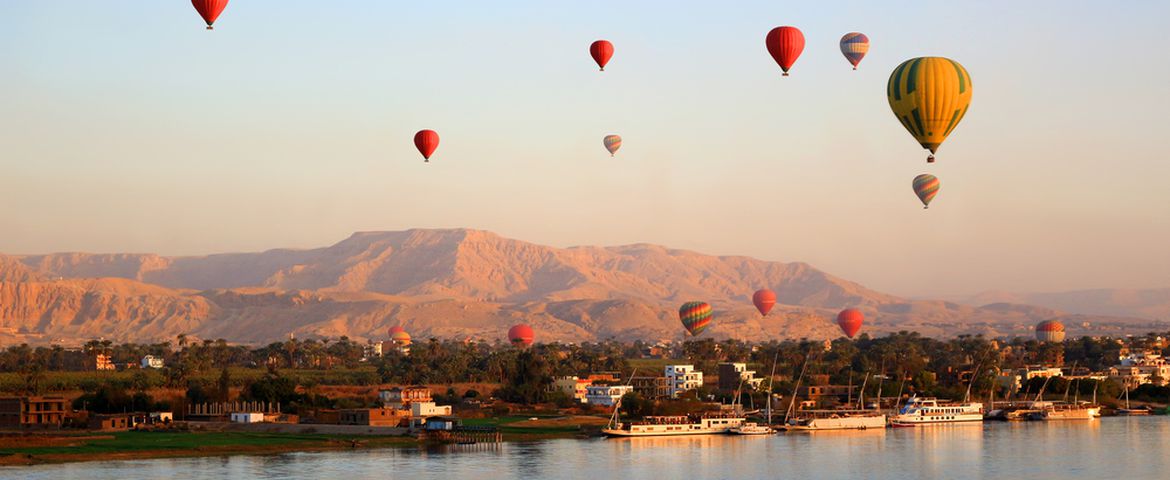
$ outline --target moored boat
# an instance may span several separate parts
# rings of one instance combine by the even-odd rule
[[[975,402],[963,403],[957,403],[942,401],[932,398],[923,398],[913,397],[889,420],[892,426],[913,426],[931,424],[974,422],[981,422],[983,418],[983,404]]]
[[[840,430],[857,430],[886,428],[887,422],[887,415],[876,410],[810,410],[797,412],[782,428],[789,431]]]
[[[731,429],[741,426],[745,422],[745,417],[722,414],[708,414],[695,416],[660,416],[646,417],[641,420],[616,423],[610,428],[603,429],[602,433],[608,436],[617,437],[663,436],[690,435],[721,434],[730,433]]]
[[[775,433],[775,430],[769,426],[765,425],[761,425],[755,422],[745,422],[740,425],[729,429],[729,433],[740,435],[766,435]]]

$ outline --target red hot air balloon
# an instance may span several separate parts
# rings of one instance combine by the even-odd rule
[[[192,0],[193,5],[197,11],[207,24],[207,30],[213,30],[213,25],[219,16],[226,7],[229,0]]]
[[[770,311],[776,303],[776,296],[774,292],[768,289],[760,289],[753,294],[753,302],[755,306],[763,316],[767,316]]]
[[[782,68],[784,76],[789,76],[788,72],[803,51],[805,40],[801,31],[795,27],[787,26],[773,28],[766,36],[766,46],[769,52],[778,65]]]
[[[614,47],[609,41],[603,40],[597,40],[590,45],[590,53],[592,57],[599,66],[601,71],[604,71],[604,68],[613,55],[614,51]]]
[[[858,332],[861,328],[864,320],[864,315],[858,310],[854,308],[850,308],[842,311],[838,314],[837,321],[838,325],[847,336],[852,339]]]
[[[434,130],[422,130],[417,132],[414,138],[414,142],[416,147],[423,156],[425,162],[429,162],[429,159],[437,148],[439,143],[439,136]]]
[[[393,337],[396,333],[404,333],[405,329],[401,326],[399,325],[395,325],[397,326],[390,327],[388,330],[387,334],[389,337]]]
[[[535,337],[534,331],[528,324],[519,324],[510,328],[508,332],[508,338],[511,343],[516,346],[526,347],[533,344]]]

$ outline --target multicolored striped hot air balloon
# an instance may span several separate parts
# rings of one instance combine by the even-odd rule
[[[920,174],[913,179],[913,190],[920,200],[924,205],[924,209],[928,208],[930,203],[937,194],[940,187],[940,183],[936,176],[928,174]]]
[[[204,20],[207,25],[207,30],[214,30],[213,25],[219,16],[226,7],[229,0],[192,0],[193,6]]]
[[[765,288],[756,291],[753,295],[753,303],[762,316],[767,316],[776,303],[776,294],[772,291]]]
[[[849,308],[842,311],[838,314],[837,323],[844,333],[851,339],[858,333],[862,326],[864,321],[864,314],[857,309],[853,308]]]
[[[604,145],[607,150],[611,155],[613,157],[622,144],[622,138],[618,135],[613,134],[609,135],[606,135],[603,140]]]
[[[766,35],[766,47],[770,54],[783,71],[783,76],[789,76],[789,70],[802,53],[805,43],[804,36],[798,28],[790,26],[781,26],[773,29]]]
[[[970,76],[963,66],[952,60],[940,57],[920,57],[905,61],[894,70],[889,79],[887,89],[888,102],[895,116],[920,144],[931,152],[927,159],[928,163],[933,163],[937,150],[966,114],[972,97],[972,84]]]
[[[1036,325],[1035,329],[1035,333],[1037,340],[1045,342],[1059,343],[1064,341],[1066,336],[1065,328],[1063,324],[1056,320],[1046,320]]]
[[[679,310],[679,316],[681,322],[691,336],[697,336],[703,332],[710,324],[713,318],[711,306],[707,302],[693,301],[682,305]]]
[[[870,45],[868,37],[864,34],[859,32],[851,32],[844,35],[840,41],[840,48],[842,53],[845,57],[853,66],[853,70],[857,70],[858,65],[868,52]]]
[[[600,68],[600,71],[604,71],[606,65],[612,57],[614,53],[614,47],[611,42],[604,40],[597,40],[590,45],[590,54]]]

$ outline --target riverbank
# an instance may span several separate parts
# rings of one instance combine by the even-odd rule
[[[304,433],[315,426],[301,425],[300,431],[279,431],[271,425],[258,424],[239,428],[211,429],[204,428],[194,431],[175,431],[83,432],[75,433],[49,432],[0,434],[0,466],[11,466],[77,462],[235,455],[264,455],[285,453],[360,449],[367,448],[418,448],[424,445],[414,436],[399,434],[378,434],[374,432],[341,431],[341,426],[316,426],[318,433]],[[588,435],[606,421],[598,417],[552,417],[538,418],[514,416],[467,420],[467,426],[493,426],[500,429],[504,442],[530,441],[560,438],[573,438]],[[397,433],[400,429],[385,429]]]

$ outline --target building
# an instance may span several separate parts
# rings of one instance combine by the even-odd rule
[[[147,355],[141,358],[140,367],[145,369],[146,368],[160,369],[165,367],[164,360],[160,357],[156,357],[152,355]]]
[[[368,361],[373,359],[383,357],[383,342],[370,340],[367,344],[363,346],[363,360]]]
[[[389,408],[364,408],[362,409],[343,409],[338,411],[338,424],[347,425],[355,425],[376,426],[397,427],[409,423],[410,416],[406,410],[401,410]]]
[[[230,414],[230,421],[233,423],[260,423],[264,421],[264,413],[260,412],[234,412]]]
[[[597,373],[592,373],[585,378],[593,384],[604,383],[620,383],[621,379],[620,372],[599,372]]]
[[[136,423],[135,418],[135,414],[125,413],[119,414],[91,414],[88,420],[88,427],[90,430],[111,431],[126,431],[135,427]]]
[[[116,370],[116,367],[112,360],[111,355],[103,353],[97,353],[87,357],[85,367],[87,370],[108,371]]]
[[[450,431],[458,429],[462,426],[462,420],[456,417],[445,416],[441,417],[433,417],[426,419],[424,428],[428,431]]]
[[[580,379],[575,376],[565,376],[554,379],[552,387],[555,391],[560,391],[564,393],[569,397],[574,399],[580,403],[585,403],[586,387],[593,383],[587,379]]]
[[[433,402],[431,390],[424,386],[410,386],[408,387],[397,387],[387,390],[383,390],[379,392],[379,397],[386,408],[405,409],[409,409],[411,404],[415,402]]]
[[[410,405],[410,416],[413,418],[422,418],[436,416],[450,416],[452,413],[452,407],[448,405],[443,406],[439,406],[432,402],[412,402]]]
[[[630,379],[630,384],[633,388],[633,391],[643,398],[648,399],[659,399],[669,397],[669,389],[666,377],[637,376]]]
[[[147,423],[153,425],[167,425],[173,422],[173,412],[150,412],[147,418]]]
[[[609,407],[616,405],[622,396],[633,391],[633,387],[628,385],[592,385],[587,387],[586,399],[588,404],[593,405]]]
[[[718,389],[725,391],[734,391],[742,388],[748,390],[753,390],[758,389],[764,379],[756,377],[756,371],[747,370],[747,363],[737,363],[726,362],[718,364]]]
[[[68,401],[63,397],[50,396],[36,397],[29,397],[0,397],[0,428],[58,428],[62,425],[65,415],[68,411]]]
[[[703,373],[700,371],[695,371],[693,365],[667,365],[664,370],[668,388],[667,393],[670,398],[677,398],[685,392],[698,389],[703,385]]]
[[[1020,370],[1020,374],[1025,382],[1035,378],[1046,378],[1063,376],[1063,370],[1059,367],[1053,367],[1034,365],[1029,365]]]

